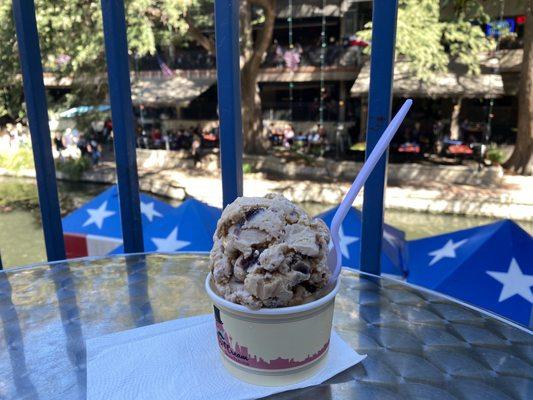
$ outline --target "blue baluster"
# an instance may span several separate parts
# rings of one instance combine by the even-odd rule
[[[46,249],[48,261],[54,261],[61,260],[66,258],[57,188],[48,117],[47,105],[44,82],[34,4],[33,0],[13,0],[13,9],[22,74],[27,114],[31,137],[38,189],[38,194]]]
[[[140,209],[139,188],[136,158],[134,120],[131,96],[129,62],[128,56],[126,26],[124,4],[122,0],[101,0],[102,10],[109,89],[114,137],[114,143],[120,205],[122,231],[125,253],[144,252],[141,214]]]
[[[220,124],[220,143],[223,197],[223,205],[225,206],[243,194],[242,148],[242,133],[239,60],[240,55],[239,46],[239,0],[215,0],[216,66],[217,70],[218,105]]]
[[[397,0],[373,0],[373,11],[371,67],[366,145],[366,157],[370,154],[390,120],[392,96],[392,88],[397,9]],[[380,263],[383,228],[383,205],[384,189],[386,185],[386,173],[388,152],[380,160],[364,187],[363,216],[361,246],[361,270],[379,275],[381,271]]]

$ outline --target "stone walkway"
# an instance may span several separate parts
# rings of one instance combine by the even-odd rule
[[[517,220],[533,221],[533,177],[513,176],[504,176],[503,181],[498,187],[489,187],[409,180],[387,188],[385,204],[386,208],[391,209],[423,212],[506,218]],[[178,199],[191,196],[210,204],[221,206],[222,192],[218,170],[209,175],[188,170],[175,169],[147,168],[140,167],[139,173],[142,190]],[[296,202],[313,202],[336,205],[341,201],[349,187],[348,183],[326,183],[298,180],[278,180],[266,179],[263,174],[244,174],[244,196],[262,196],[270,192],[277,192]],[[114,182],[114,165],[107,165],[85,177],[92,181]],[[355,201],[356,206],[362,205],[362,192]]]
[[[513,219],[533,222],[533,177],[515,176],[506,175],[497,187],[476,186],[463,184],[447,184],[440,182],[421,182],[417,180],[407,180],[388,187],[386,193],[385,207],[389,209],[411,211]],[[139,167],[140,186],[142,190],[180,200],[191,196],[215,206],[221,206],[222,192],[219,174],[216,170],[207,173],[188,169],[162,168],[153,165],[149,167]],[[296,202],[312,202],[335,205],[339,203],[348,189],[349,184],[344,182],[325,183],[302,180],[278,180],[268,179],[261,173],[244,175],[244,196],[262,196],[270,192],[277,192]],[[94,170],[84,174],[83,180],[93,182],[112,183],[116,181],[114,163],[105,163]],[[21,171],[18,176],[35,177],[34,171]],[[359,207],[362,203],[362,192],[357,198],[354,204]],[[0,170],[0,175],[11,175],[6,171]],[[58,173],[59,180],[66,178]]]

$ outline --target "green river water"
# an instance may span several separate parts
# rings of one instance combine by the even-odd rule
[[[0,252],[4,267],[6,268],[45,261],[45,253],[42,229],[37,215],[39,211],[33,211],[16,208],[8,212],[0,212]],[[438,215],[422,213],[388,210],[385,214],[385,221],[390,224],[406,232],[408,240],[490,223],[494,219],[446,215]],[[68,196],[69,207],[77,207],[104,190],[106,186],[94,184],[78,183],[69,183],[59,182],[59,193]],[[305,203],[301,204],[309,213],[314,215],[331,207],[327,205]],[[521,226],[529,232],[533,234],[533,222],[520,222]],[[0,187],[8,184],[14,180],[2,178],[0,182]],[[163,199],[173,205],[179,205],[179,201]]]

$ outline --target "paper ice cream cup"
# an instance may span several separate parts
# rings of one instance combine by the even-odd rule
[[[312,302],[296,306],[255,310],[227,301],[214,290],[211,272],[205,282],[206,291],[214,303],[214,309],[217,339],[224,365],[229,372],[239,379],[252,384],[267,386],[280,386],[289,385],[307,379],[319,371],[325,364],[329,347],[335,298],[340,286],[339,279],[334,288],[326,295]]]

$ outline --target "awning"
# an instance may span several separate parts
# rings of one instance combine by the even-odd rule
[[[357,74],[357,69],[352,67],[325,67],[323,71],[321,72],[319,67],[304,66],[293,71],[282,68],[265,68],[261,69],[258,79],[259,82],[301,82],[320,81],[322,76],[325,81],[353,81]]]
[[[181,105],[186,105],[207,90],[216,80],[212,77],[191,77],[176,76],[172,77],[142,77],[132,82],[132,99],[134,104],[153,105],[175,105],[179,103]]]
[[[111,110],[110,105],[100,105],[96,106],[80,106],[69,109],[58,114],[59,117],[64,119],[73,118],[85,114],[95,112],[106,112]]]
[[[393,92],[395,96],[404,97],[439,97],[444,98],[455,97],[478,98],[495,98],[500,97],[506,94],[513,94],[505,92],[502,76],[491,68],[482,67],[482,73],[476,76],[468,75],[466,67],[456,64],[450,64],[447,72],[437,74],[432,83],[424,83],[413,76],[406,61],[396,61],[394,72]],[[370,62],[366,61],[361,70],[351,90],[351,96],[356,97],[367,95],[370,79]]]

